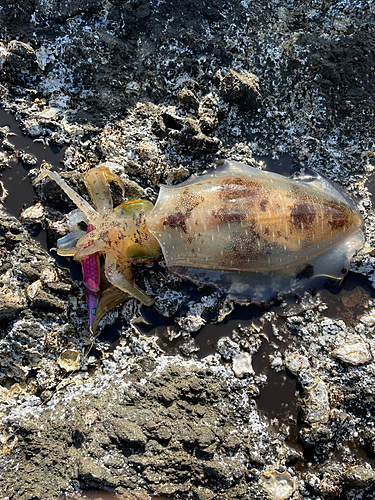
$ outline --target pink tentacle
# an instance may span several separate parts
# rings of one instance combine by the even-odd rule
[[[85,291],[89,317],[89,328],[92,332],[95,319],[95,316],[98,305],[100,289],[100,277],[99,254],[95,253],[82,258],[81,263],[82,268],[83,280],[85,287]],[[94,228],[90,223],[87,228],[87,233],[91,232]],[[90,241],[84,248],[86,248],[92,244]]]

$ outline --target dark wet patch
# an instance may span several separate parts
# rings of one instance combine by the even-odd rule
[[[352,272],[348,272],[344,282],[341,286],[331,286],[327,289],[322,291],[320,294],[322,301],[326,303],[328,307],[324,312],[325,316],[335,319],[341,319],[349,326],[355,327],[358,322],[358,318],[365,314],[369,306],[369,301],[375,299],[375,291],[368,279],[364,276]]]
[[[22,152],[26,153],[30,153],[36,158],[36,163],[32,168],[39,168],[43,160],[55,166],[59,165],[62,161],[65,148],[52,144],[48,146],[24,134],[15,118],[10,114],[0,108],[0,127],[9,126],[10,130],[14,135],[8,136],[7,141],[15,147],[15,155],[10,168],[5,168],[1,175],[1,179],[10,194],[5,200],[5,206],[9,214],[18,217],[21,209],[27,206],[31,206],[36,199],[35,191],[27,175],[31,167],[22,160]],[[0,147],[4,147],[2,143]]]
[[[345,445],[347,446],[344,450],[342,447],[338,447],[334,454],[334,460],[341,462],[345,462],[347,458],[348,451],[350,451],[351,456],[356,458],[359,462],[363,462],[368,463],[372,466],[373,470],[375,467],[375,457],[366,449],[357,442],[350,441]]]
[[[291,173],[292,168],[296,163],[290,155],[286,153],[279,155],[279,158],[274,158],[270,155],[264,156],[255,156],[256,160],[264,162],[266,171],[274,172],[284,176],[289,177]]]
[[[311,264],[307,264],[304,269],[303,269],[295,275],[297,280],[309,279],[313,277],[314,273],[314,268]]]
[[[373,174],[368,178],[366,186],[368,190],[372,197],[374,197],[375,195],[375,175]]]
[[[9,136],[7,140],[13,145],[17,153],[14,157],[9,166],[3,169],[0,178],[9,194],[5,199],[4,205],[8,213],[18,218],[20,212],[23,208],[32,206],[37,200],[37,196],[28,174],[30,167],[22,161],[21,152],[31,153],[36,158],[36,163],[32,168],[39,168],[43,160],[47,161],[55,167],[61,163],[63,159],[65,148],[60,147],[52,144],[48,146],[39,141],[36,141],[31,137],[24,135],[16,119],[9,113],[0,108],[0,127],[9,126],[10,132],[16,135]],[[46,230],[40,224],[30,225],[28,223],[27,228],[30,235],[39,242],[43,249],[49,252],[60,267],[70,270],[72,279],[82,281],[81,266],[77,262],[57,255],[55,252],[51,252],[51,248],[55,245],[49,241]],[[57,206],[64,212],[68,212],[69,208],[60,204]],[[0,144],[0,148],[3,148],[3,144]]]

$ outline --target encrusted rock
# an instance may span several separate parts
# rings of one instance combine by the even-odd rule
[[[42,223],[44,220],[46,213],[46,211],[42,203],[39,202],[34,205],[23,210],[20,215],[20,220],[23,222],[31,224]]]
[[[34,137],[41,135],[43,131],[42,127],[39,121],[33,118],[29,118],[31,119],[25,120],[24,125],[26,133],[31,136]]]
[[[43,290],[43,286],[42,281],[38,280],[33,283],[27,288],[27,297],[30,301],[30,307],[34,308],[52,310],[64,310],[65,306],[63,302],[59,299],[53,295]]]
[[[347,341],[332,351],[332,356],[338,359],[344,363],[355,366],[365,364],[373,360],[373,356],[369,342],[366,341],[360,337],[356,337]]]
[[[102,4],[100,0],[38,0],[36,6],[36,10],[42,14],[46,19],[63,20],[83,12],[89,12],[102,7]]]
[[[4,64],[12,68],[25,68],[29,69],[33,66],[36,66],[36,55],[34,49],[29,45],[20,41],[16,40],[12,40],[8,45],[7,49],[8,53]]]
[[[362,465],[360,466],[354,466],[347,470],[345,474],[347,484],[350,487],[357,490],[363,490],[375,484],[375,472],[370,465]]]
[[[33,155],[32,154],[23,152],[21,156],[21,158],[22,162],[29,166],[36,166],[37,164],[37,158]]]
[[[167,290],[162,291],[156,295],[154,305],[161,314],[166,317],[170,317],[174,315],[177,311],[183,301],[184,297],[182,293],[172,290],[167,289]]]
[[[199,102],[198,100],[192,91],[187,89],[184,89],[179,92],[177,98],[178,96],[179,103],[184,107],[190,109],[194,111],[197,111],[199,107]]]
[[[261,104],[262,99],[260,91],[259,78],[253,74],[245,72],[238,72],[232,69],[230,69],[225,76],[220,86],[220,94],[224,101],[228,102],[231,104],[237,104],[242,110],[249,111],[254,111],[258,109]]]
[[[201,316],[195,315],[188,315],[188,316],[176,319],[176,323],[178,324],[181,329],[189,333],[197,332],[199,330],[204,326],[206,322]]]
[[[222,337],[217,341],[217,345],[216,348],[218,353],[222,355],[222,356],[225,360],[229,360],[236,357],[240,355],[240,347],[237,343],[233,341],[228,337]]]
[[[5,321],[16,317],[18,313],[27,307],[26,301],[23,296],[13,294],[9,289],[3,289],[0,293],[0,321]]]
[[[310,363],[307,357],[300,354],[300,353],[296,352],[292,352],[286,356],[285,361],[286,368],[292,373],[297,376],[300,371],[311,368],[310,367]]]
[[[207,113],[200,117],[199,121],[199,125],[201,129],[201,131],[205,134],[209,134],[213,133],[216,129],[218,125],[218,120],[216,116],[212,114]]]
[[[343,479],[342,466],[341,464],[329,463],[322,467],[320,482],[313,486],[315,491],[320,494],[325,498],[338,498],[342,492]]]

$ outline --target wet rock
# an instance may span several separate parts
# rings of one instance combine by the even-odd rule
[[[285,359],[285,363],[286,367],[289,371],[295,375],[298,375],[302,370],[306,370],[310,369],[311,366],[309,361],[307,357],[300,354],[300,353],[296,352],[292,352],[287,355]]]
[[[176,322],[183,331],[190,333],[200,330],[199,329],[206,324],[206,320],[202,317],[204,313],[208,312],[212,312],[216,306],[218,298],[218,294],[214,294],[202,298],[201,301],[195,303],[193,302],[189,303],[189,310],[186,316],[176,318]]]
[[[22,162],[29,166],[36,166],[37,164],[37,158],[33,155],[32,154],[23,152],[21,156],[21,158]]]
[[[218,353],[222,355],[225,360],[227,360],[227,361],[240,355],[240,347],[237,343],[233,341],[228,337],[223,337],[218,340],[216,347]]]
[[[40,268],[34,265],[29,262],[22,262],[24,263],[20,263],[19,268],[20,272],[31,282],[36,281],[40,276]]]
[[[29,119],[24,122],[25,132],[29,135],[33,137],[36,137],[42,135],[43,131],[43,129],[39,121],[33,118]]]
[[[223,99],[225,101],[231,104],[236,104],[244,111],[253,112],[257,110],[261,104],[262,99],[260,91],[259,79],[254,74],[242,72],[238,72],[232,69],[230,69],[225,76],[220,86],[220,95]]]
[[[332,356],[338,359],[344,363],[355,366],[365,364],[373,360],[373,356],[371,350],[370,343],[359,337],[357,337],[347,341],[332,351]]]
[[[185,317],[176,319],[176,322],[180,328],[186,332],[191,333],[199,331],[205,324],[206,322],[201,316],[195,315],[190,315]]]
[[[132,422],[122,419],[113,419],[110,424],[110,437],[117,440],[118,442],[126,444],[130,446],[141,446],[146,444],[147,440],[140,426]]]
[[[184,139],[184,142],[189,148],[192,152],[198,152],[204,154],[211,153],[220,148],[221,142],[218,138],[208,136],[202,133],[193,136],[189,139]]]
[[[196,496],[197,500],[212,500],[214,499],[216,495],[210,490],[206,488],[202,487],[198,487],[194,492]]]
[[[59,299],[53,295],[45,291],[43,288],[42,281],[38,280],[31,285],[27,288],[27,297],[30,301],[30,307],[33,308],[49,310],[59,310],[61,311],[65,309],[65,304]]]
[[[46,210],[42,204],[38,202],[34,205],[30,207],[27,208],[21,212],[20,217],[21,222],[32,224],[39,224],[43,222],[46,214]]]
[[[196,353],[200,351],[200,347],[197,346],[194,338],[189,338],[191,339],[186,339],[182,344],[178,346],[179,351],[180,351],[183,356],[189,357]]]
[[[0,343],[0,358],[2,369],[0,375],[0,380],[5,381],[12,378],[18,381],[22,381],[26,379],[30,371],[37,368],[40,363],[45,343],[46,330],[40,322],[34,318],[30,319],[17,319],[11,326],[7,328]],[[25,344],[27,344],[27,349],[23,349]]]
[[[184,89],[179,92],[177,97],[180,104],[184,107],[188,109],[190,109],[194,111],[197,111],[199,107],[199,102],[198,100],[192,91],[187,89]]]
[[[46,19],[63,20],[81,13],[88,13],[100,9],[102,4],[101,0],[37,0],[36,7],[37,12],[40,12]]]
[[[310,472],[304,473],[304,479],[313,489],[317,494],[321,495],[325,498],[330,499],[339,498],[343,489],[343,467],[341,464],[332,462],[323,465],[323,466],[317,474]]]
[[[374,37],[372,33],[359,32],[326,41],[321,40],[315,45],[314,35],[311,39],[306,34],[298,41],[303,45],[307,42],[312,45],[308,57],[308,73],[311,78],[319,73],[316,84],[327,99],[327,104],[330,110],[336,110],[338,120],[345,116],[346,121],[352,120],[361,123],[362,117],[372,112],[374,108],[374,102],[371,95],[374,87],[373,74],[364,71],[364,67],[373,65],[375,60],[373,51]]]
[[[217,150],[222,142],[218,138],[207,136],[200,130],[199,122],[190,118],[182,119],[182,118],[169,115],[168,117],[164,116],[164,122],[159,121],[155,131],[156,133],[161,134],[169,129],[168,136],[171,140],[178,142],[182,146],[192,152],[199,152],[203,154]]]
[[[319,447],[322,455],[326,454],[331,451],[335,444],[332,441],[333,433],[332,429],[325,425],[321,425],[317,424],[310,427],[302,427],[299,431],[299,436],[301,440],[309,445]]]
[[[26,299],[21,295],[14,295],[10,290],[2,291],[0,289],[0,321],[5,322],[15,318],[19,313],[21,311],[27,307]]]
[[[172,290],[165,290],[157,294],[154,305],[161,314],[166,317],[171,317],[176,313],[183,301],[183,293]]]
[[[345,476],[347,484],[350,488],[357,490],[364,490],[375,484],[375,473],[371,466],[367,465],[358,465],[350,468],[346,471]]]
[[[192,137],[197,135],[201,133],[201,132],[198,121],[195,120],[190,118],[187,118],[182,121],[182,127],[178,136],[182,142],[183,142],[187,143]]]
[[[209,135],[213,133],[216,129],[218,126],[218,120],[216,116],[212,114],[205,114],[199,118],[199,125],[201,130],[204,134]]]
[[[6,57],[4,65],[10,68],[26,69],[30,69],[36,66],[36,55],[34,49],[29,45],[20,41],[16,40],[12,40],[8,45],[7,49],[9,54]]]

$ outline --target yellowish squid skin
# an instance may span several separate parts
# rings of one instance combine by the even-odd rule
[[[326,276],[339,281],[346,276],[352,256],[363,246],[364,238],[362,218],[353,200],[334,184],[314,172],[301,169],[290,178],[260,170],[237,162],[225,160],[220,162],[218,168],[209,173],[191,178],[177,186],[162,186],[155,207],[147,200],[127,201],[114,208],[108,182],[113,180],[125,191],[121,179],[102,165],[88,171],[85,181],[95,209],[66,184],[56,172],[42,171],[34,182],[38,182],[47,177],[53,179],[77,205],[94,229],[87,235],[71,234],[59,240],[57,252],[62,255],[72,255],[77,260],[96,252],[104,254],[104,272],[109,282],[120,291],[116,300],[116,293],[108,292],[109,300],[101,306],[104,313],[128,293],[148,306],[153,300],[134,284],[132,263],[150,262],[158,257],[161,249],[168,268],[182,277],[224,288],[232,298],[251,299],[263,304],[274,291],[290,292],[317,276]]]

